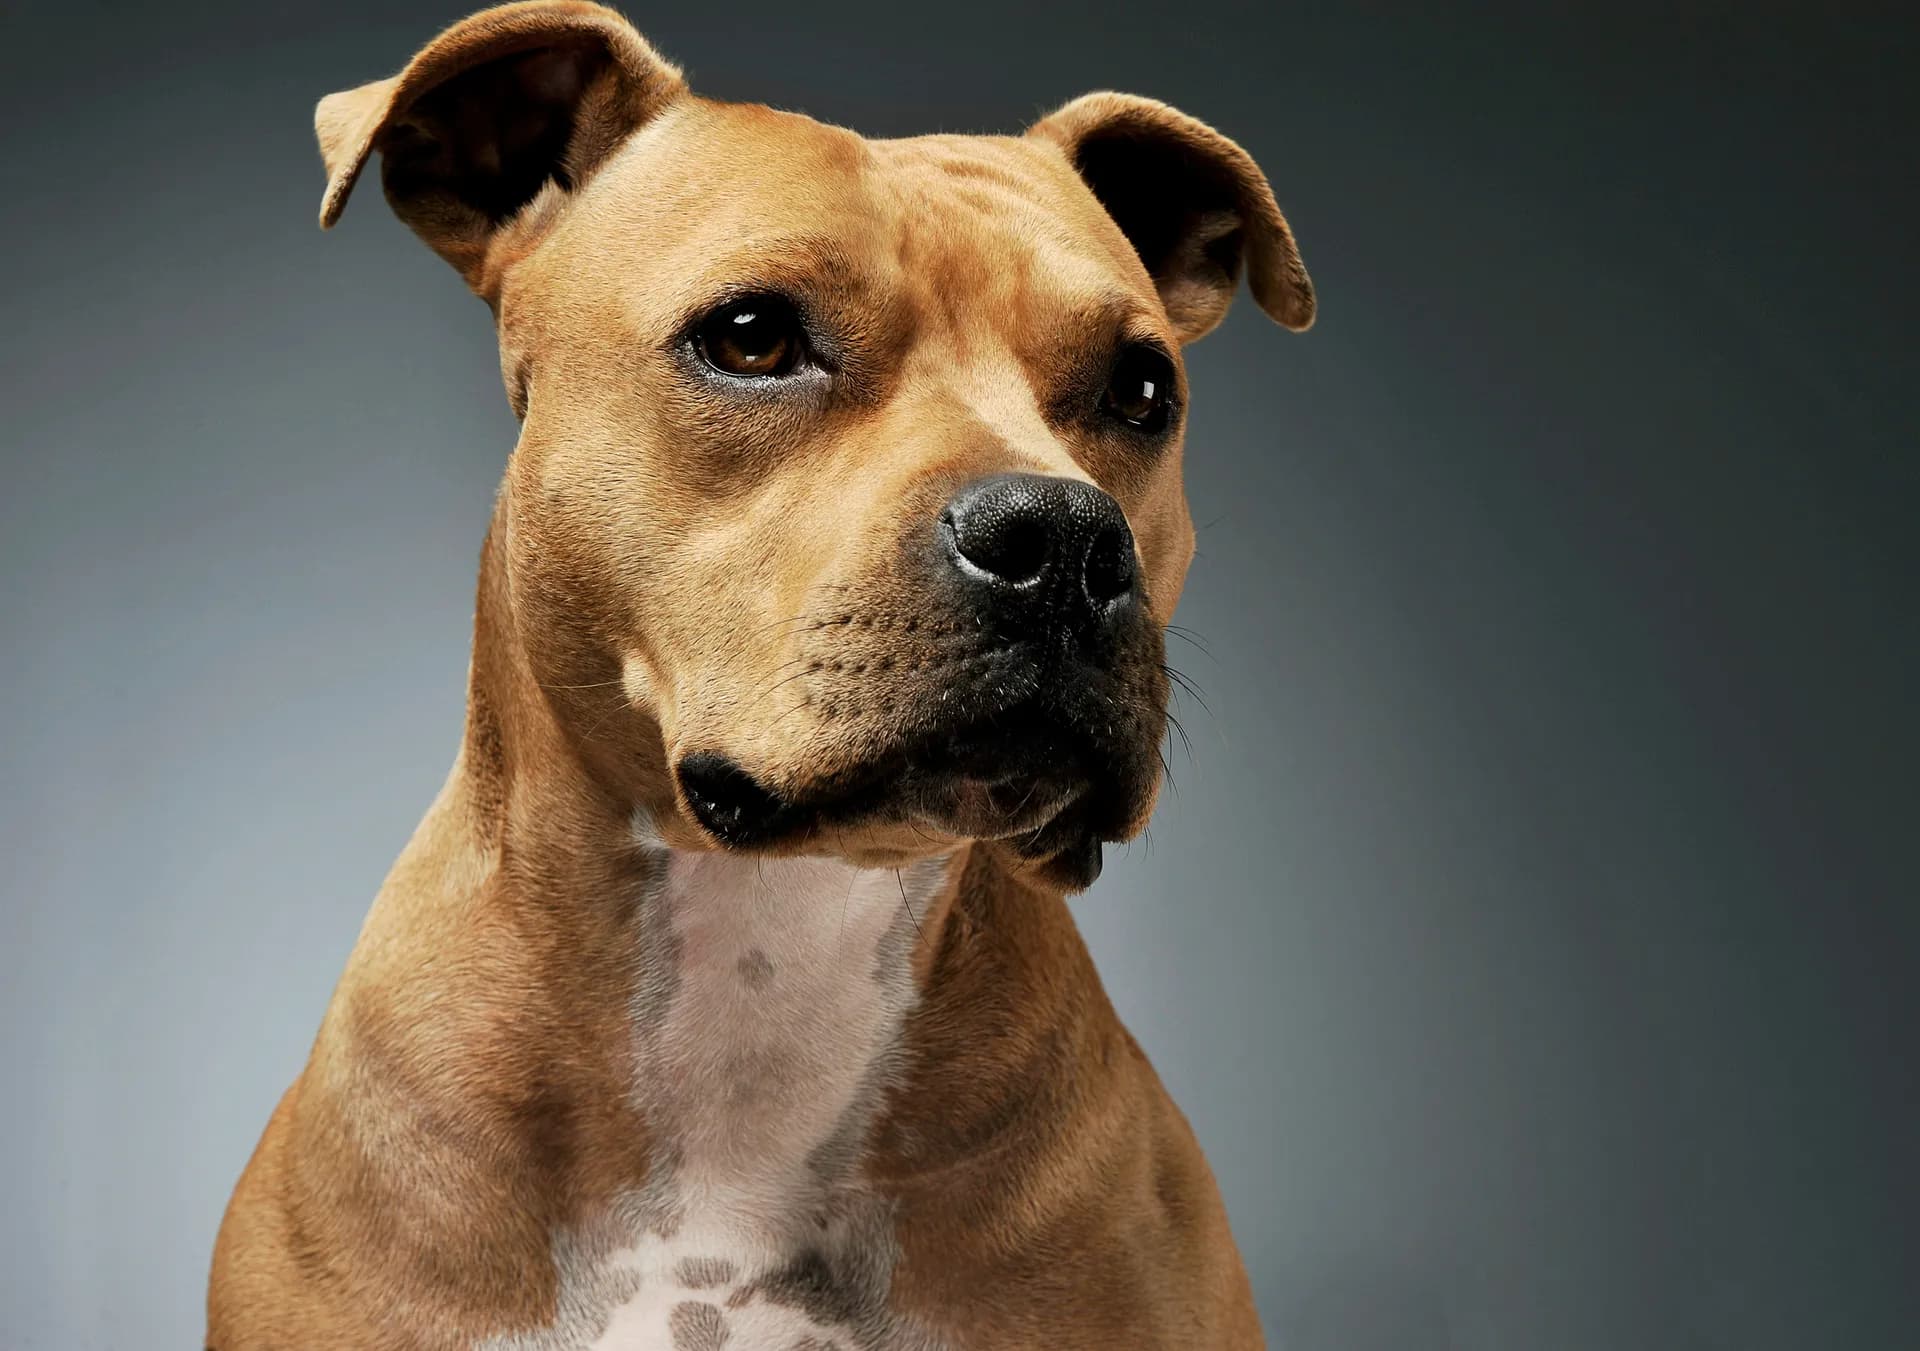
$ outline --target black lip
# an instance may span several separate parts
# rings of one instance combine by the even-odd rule
[[[1014,853],[1034,864],[1042,879],[1069,891],[1085,890],[1100,876],[1104,860],[1104,842],[1101,831],[1076,803],[1032,835],[1009,843]]]
[[[1101,771],[1101,759],[1081,737],[1038,709],[1018,709],[954,730],[932,731],[892,753],[792,795],[772,788],[724,753],[703,750],[683,757],[676,770],[686,802],[704,829],[730,848],[769,847],[821,826],[846,826],[885,816],[910,814],[919,800],[934,800],[958,778],[984,783],[996,803],[1018,803],[1032,793],[1042,800],[1083,806],[1095,784],[1112,776]],[[1054,841],[1047,822],[1030,836]]]
[[[791,806],[727,756],[714,752],[697,752],[682,758],[677,771],[683,795],[703,828],[727,845],[741,847],[782,832],[784,819],[791,814]]]

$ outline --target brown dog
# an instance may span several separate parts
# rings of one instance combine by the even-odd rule
[[[218,1351],[264,1348],[888,1348],[1250,1348],[1262,1337],[1215,1186],[1185,1122],[1109,1006],[1062,897],[1095,877],[1103,844],[1139,830],[1155,801],[1167,690],[1161,640],[1193,549],[1181,478],[1182,348],[1218,323],[1243,269],[1262,308],[1294,330],[1313,318],[1311,287],[1262,173],[1233,142],[1161,103],[1108,93],[1077,99],[1019,136],[873,141],[796,115],[699,99],[617,14],[590,4],[533,2],[489,10],[444,32],[396,76],[319,104],[329,225],[375,149],[391,205],[493,308],[509,397],[523,424],[482,554],[465,739],[448,781],[377,898],[311,1054],[238,1184],[214,1253],[207,1343]]]

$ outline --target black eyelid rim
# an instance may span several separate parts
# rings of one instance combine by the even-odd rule
[[[771,300],[786,306],[800,319],[803,328],[808,326],[809,317],[807,306],[799,299],[781,288],[753,282],[730,284],[686,306],[673,328],[670,346],[691,341],[706,320],[723,310],[754,300]]]
[[[804,367],[812,366],[831,374],[839,373],[839,364],[833,359],[829,344],[823,343],[809,306],[804,301],[782,288],[749,281],[728,286],[687,308],[678,321],[666,345],[669,350],[690,352],[698,358],[699,332],[708,319],[723,311],[751,301],[773,301],[787,308],[797,320],[803,351],[789,370],[778,376],[739,376],[717,371],[713,373],[735,380],[762,380],[790,378]]]
[[[1115,364],[1123,356],[1135,349],[1147,350],[1158,356],[1178,372],[1178,362],[1173,351],[1159,336],[1149,333],[1131,335],[1122,333],[1116,342],[1113,357]]]

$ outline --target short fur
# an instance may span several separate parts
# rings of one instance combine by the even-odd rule
[[[1112,673],[1113,736],[1152,751],[1167,699],[1157,646],[1194,549],[1176,440],[1148,455],[1083,430],[1057,400],[1121,332],[1174,351],[1217,324],[1243,270],[1261,307],[1294,330],[1312,322],[1313,290],[1266,180],[1241,148],[1196,120],[1147,99],[1100,93],[1071,102],[1020,137],[937,136],[880,142],[781,111],[704,100],[615,13],[590,4],[537,0],[486,11],[443,32],[397,76],[323,99],[317,113],[330,225],[374,152],[393,207],[493,308],[508,394],[523,423],[481,556],[465,735],[451,775],[377,897],[303,1071],[279,1104],[233,1196],[214,1255],[207,1344],[214,1349],[495,1347],[1251,1348],[1263,1345],[1244,1271],[1194,1136],[1108,1003],[1049,865],[977,833],[881,818],[746,856],[723,852],[690,811],[671,768],[688,752],[720,747],[783,789],[824,783],[893,743],[984,654],[902,584],[902,551],[957,484],[1013,469],[1095,482],[1125,508],[1157,640]],[[685,326],[715,295],[747,283],[797,290],[839,337],[838,375],[780,401],[711,394],[686,364]],[[1147,774],[1118,797],[1115,839],[1145,825],[1157,783]],[[770,1182],[753,1167],[802,1142],[809,1163]],[[729,1252],[674,1248],[711,1220]]]

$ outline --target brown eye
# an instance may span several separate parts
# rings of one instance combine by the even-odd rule
[[[1123,350],[1112,369],[1103,400],[1103,410],[1142,430],[1153,432],[1161,431],[1168,423],[1174,384],[1174,370],[1170,359],[1156,347],[1133,345]]]
[[[776,297],[752,297],[727,304],[701,320],[694,337],[701,358],[715,370],[735,376],[773,377],[788,374],[798,362],[804,349],[804,335],[798,315],[790,304]]]

